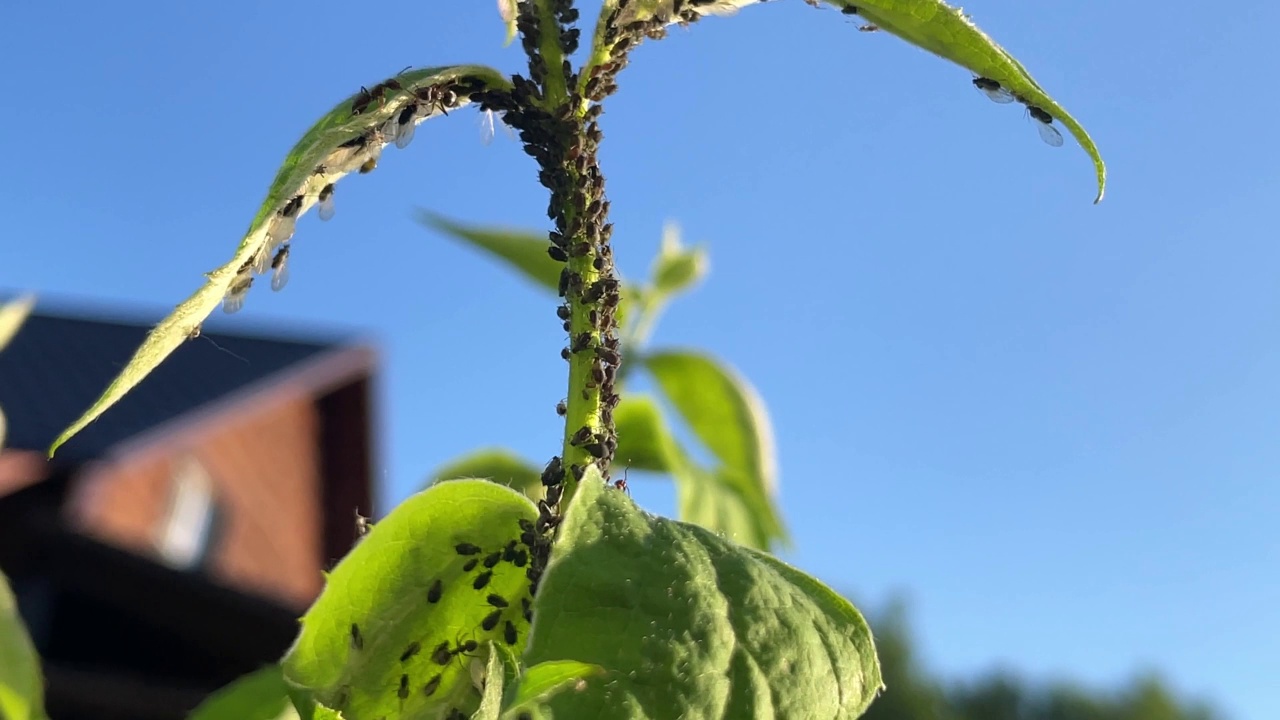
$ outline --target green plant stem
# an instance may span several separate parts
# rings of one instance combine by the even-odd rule
[[[567,82],[561,70],[565,57],[559,39],[561,27],[555,11],[556,0],[531,0],[535,5],[539,21],[540,32],[539,39],[539,52],[545,64],[546,70],[543,88],[545,108],[554,108],[564,104],[568,99]]]

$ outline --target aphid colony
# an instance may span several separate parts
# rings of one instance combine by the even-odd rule
[[[520,536],[510,540],[501,548],[488,552],[478,545],[467,542],[456,543],[453,550],[456,555],[466,559],[463,572],[470,572],[482,564],[484,569],[473,576],[451,584],[438,577],[429,584],[425,597],[428,604],[437,605],[451,592],[469,593],[488,610],[477,626],[476,631],[490,634],[495,641],[499,638],[509,646],[516,646],[520,639],[519,619],[523,618],[525,627],[532,622],[532,598],[538,578],[548,558],[551,545],[535,532],[537,524],[522,518],[519,522]],[[413,640],[398,649],[399,675],[393,689],[402,706],[418,691],[424,699],[435,696],[444,683],[446,673],[459,658],[475,658],[481,641],[472,637],[443,641],[433,645],[424,645],[421,640]],[[520,598],[518,610],[512,600],[489,589],[499,563],[507,563],[516,568],[523,568],[530,582],[528,595]],[[363,653],[370,645],[370,639],[357,621],[349,624],[349,645],[353,653]],[[350,687],[344,685],[335,693],[333,709],[341,710],[350,700]]]
[[[266,223],[266,240],[254,255],[240,267],[223,300],[224,312],[233,313],[241,309],[256,276],[272,272],[271,287],[276,291],[283,289],[289,280],[290,241],[294,234],[297,219],[309,206],[313,197],[320,220],[327,221],[334,216],[334,184],[341,177],[352,172],[367,174],[376,168],[384,146],[393,143],[402,150],[412,142],[417,123],[474,101],[483,101],[487,94],[486,82],[480,77],[466,76],[407,90],[398,79],[392,78],[367,89],[362,87],[350,107],[351,117],[367,114],[375,105],[381,109],[391,102],[404,102],[403,106],[384,122],[340,144],[317,165],[299,195],[292,197]],[[485,108],[491,130],[493,113]]]

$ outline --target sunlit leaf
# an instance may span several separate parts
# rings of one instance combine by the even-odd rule
[[[419,210],[418,218],[421,223],[454,238],[486,251],[504,261],[536,284],[553,292],[557,291],[560,275],[565,266],[548,255],[549,240],[547,235],[525,230],[471,226],[458,223],[426,210]]]
[[[457,459],[434,471],[428,476],[428,483],[465,478],[482,478],[514,489],[535,500],[545,495],[541,481],[541,471],[513,452],[500,448],[490,448],[476,451]]]
[[[289,698],[287,685],[284,680],[281,668],[273,664],[242,677],[209,697],[188,716],[188,720],[297,720],[299,715]]]
[[[472,714],[482,699],[473,679],[473,662],[483,672],[489,644],[514,639],[517,650],[524,644],[528,629],[521,605],[531,596],[525,571],[530,557],[519,536],[539,515],[529,500],[513,490],[480,479],[441,482],[409,498],[382,520],[329,574],[324,591],[303,618],[301,633],[283,661],[287,681],[310,690],[323,706],[340,710],[346,720],[372,720],[379,717],[434,718],[454,707]]]
[[[16,600],[11,590],[6,576],[0,571],[0,718],[7,720],[46,720],[44,705],[44,687],[38,655],[19,613]]]
[[[881,30],[895,35],[921,48],[968,69],[980,77],[992,79],[1027,103],[1040,108],[1066,126],[1094,163],[1098,190],[1094,203],[1101,202],[1105,191],[1106,168],[1096,145],[1082,126],[1036,82],[1023,65],[975,25],[965,13],[938,0],[822,0],[841,9],[849,8]]]
[[[679,413],[700,441],[731,469],[756,480],[767,494],[774,492],[777,472],[772,428],[762,400],[750,384],[730,368],[700,352],[664,351],[644,355],[642,361],[657,382],[663,394]]]
[[[506,28],[506,37],[504,45],[509,45],[515,37],[517,33],[517,0],[497,0],[497,5],[499,14]]]
[[[580,692],[562,693],[543,703],[560,718],[760,717],[857,718],[882,687],[872,635],[864,619],[849,602],[815,580],[765,554],[742,548],[705,529],[642,513],[625,494],[606,489],[593,467],[571,502],[535,604],[535,622],[523,660],[530,664],[567,657],[603,667],[607,674],[599,680],[588,680]]]
[[[704,247],[686,248],[681,241],[679,227],[674,224],[668,224],[664,229],[659,255],[655,258],[651,274],[651,282],[655,291],[668,297],[690,289],[704,278],[709,268],[709,260],[707,251]]]
[[[287,155],[263,203],[229,263],[207,274],[205,284],[151,331],[139,349],[92,407],[57,438],[49,450],[50,457],[63,444],[125,395],[187,339],[195,336],[204,320],[226,299],[229,309],[238,305],[255,276],[269,269],[276,249],[291,238],[295,221],[320,201],[320,196],[341,178],[366,166],[392,140],[389,128],[394,125],[399,133],[399,118],[413,104],[422,114],[411,113],[408,127],[470,102],[471,92],[488,88],[509,88],[509,82],[494,70],[480,66],[453,66],[410,70],[373,86],[377,93],[363,91],[342,101],[310,128]],[[418,100],[418,95],[441,95],[444,99],[431,104]],[[369,98],[360,115],[352,110]],[[387,82],[399,84],[399,89],[386,87]]]
[[[627,393],[613,412],[618,441],[618,446],[615,453],[615,463],[631,469],[659,472],[671,471],[670,446],[672,440],[659,407],[652,397],[643,394]]]
[[[1096,203],[1101,201],[1105,192],[1106,168],[1096,145],[1080,123],[1076,120],[1036,82],[1022,64],[977,27],[962,11],[939,0],[813,0],[831,5],[846,13],[860,15],[872,26],[968,69],[980,77],[995,80],[1028,104],[1041,109],[1066,126],[1094,163],[1097,183]],[[591,69],[610,60],[627,28],[642,28],[695,20],[706,15],[732,15],[740,8],[758,3],[753,0],[717,0],[696,4],[680,1],[681,13],[674,12],[678,0],[633,0],[624,4],[608,2],[595,34],[587,71],[581,74],[580,91],[592,75]],[[621,5],[611,31],[607,20],[616,5]]]
[[[17,333],[35,306],[36,298],[33,294],[26,294],[9,301],[0,306],[0,350],[3,350]]]
[[[604,674],[604,669],[599,666],[572,660],[555,660],[542,662],[526,670],[506,702],[507,711],[503,718],[515,718],[518,711],[550,699],[556,694],[568,690],[585,688],[586,680]]]

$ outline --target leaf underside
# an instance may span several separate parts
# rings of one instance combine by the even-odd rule
[[[509,88],[509,82],[496,71],[485,67],[465,65],[410,70],[380,83],[378,96],[370,99],[358,115],[352,109],[370,95],[362,91],[341,102],[313,125],[289,152],[268,191],[267,196],[230,261],[206,275],[206,283],[153,328],[130,360],[97,401],[53,442],[49,455],[123,397],[175,350],[183,342],[195,336],[204,320],[226,299],[244,295],[255,276],[262,273],[274,262],[273,253],[291,238],[296,220],[319,202],[321,192],[349,174],[373,163],[398,129],[401,112],[413,104],[416,110],[411,117],[411,126],[471,102],[470,94],[485,90]],[[443,99],[428,104],[418,97],[438,89]],[[399,89],[385,87],[392,80],[400,85]]]
[[[0,718],[7,720],[46,720],[44,705],[44,687],[39,658],[18,609],[16,599],[11,590],[6,576],[0,571]]]
[[[561,693],[542,704],[557,718],[759,717],[856,718],[880,691],[881,679],[870,629],[854,607],[824,585],[767,555],[739,547],[700,527],[649,515],[639,510],[625,494],[605,487],[593,467],[572,501],[535,604],[535,621],[523,659],[530,664],[566,658],[603,666],[607,675],[587,682],[579,692]]]
[[[521,544],[522,522],[531,528],[538,514],[531,502],[513,490],[481,480],[457,480],[437,484],[405,501],[378,523],[329,574],[324,591],[302,619],[302,631],[283,661],[286,680],[311,692],[319,704],[340,711],[346,720],[371,720],[382,717],[434,719],[455,708],[468,714],[478,709],[482,698],[475,685],[484,675],[491,642],[521,648],[530,628],[524,609],[531,601],[526,571],[531,561],[529,549]]]

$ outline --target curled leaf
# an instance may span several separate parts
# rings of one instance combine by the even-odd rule
[[[1106,167],[1096,145],[1080,123],[1042,89],[1022,64],[975,25],[965,13],[939,0],[823,0],[847,13],[860,15],[882,30],[897,36],[923,49],[966,68],[981,78],[993,80],[1027,105],[1038,108],[1065,125],[1091,159],[1095,167],[1098,188],[1095,203],[1101,202],[1105,191]]]
[[[509,82],[496,71],[482,66],[453,66],[409,70],[345,99],[312,126],[286,157],[246,235],[229,262],[206,275],[206,283],[165,318],[150,333],[104,394],[50,445],[49,455],[120,399],[185,341],[198,334],[202,323],[221,303],[229,312],[239,308],[256,275],[263,274],[274,265],[293,234],[297,219],[318,203],[322,220],[332,210],[333,185],[347,173],[371,170],[384,146],[394,141],[400,146],[418,123],[469,103],[473,95],[487,90],[509,88]]]

